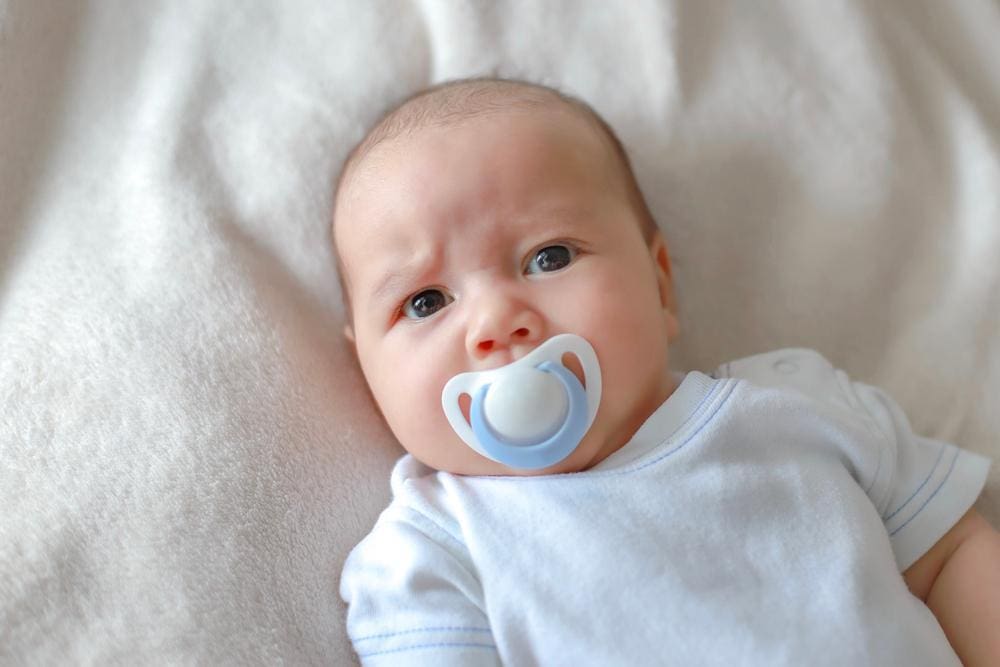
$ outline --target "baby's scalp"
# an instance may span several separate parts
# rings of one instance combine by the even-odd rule
[[[650,243],[658,228],[638,185],[625,149],[610,125],[589,105],[581,100],[549,87],[525,81],[496,78],[473,78],[446,82],[421,90],[395,105],[378,120],[359,143],[348,153],[336,183],[331,229],[337,273],[348,323],[353,321],[350,293],[350,277],[345,268],[337,241],[338,205],[352,184],[352,176],[376,148],[397,138],[412,135],[426,128],[451,126],[482,117],[514,111],[526,112],[556,109],[569,112],[586,121],[606,148],[616,166],[646,242]]]

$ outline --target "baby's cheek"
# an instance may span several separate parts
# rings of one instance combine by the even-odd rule
[[[621,276],[602,274],[593,277],[573,302],[578,305],[577,317],[582,325],[592,330],[597,329],[622,337],[622,332],[634,332],[634,327],[645,324],[653,314],[651,309],[648,291],[633,282],[623,281]]]
[[[595,338],[592,342],[598,351],[603,370],[607,365],[606,374],[610,373],[612,380],[637,380],[645,372],[652,372],[666,352],[662,319],[660,312],[658,292],[639,280],[622,280],[619,276],[617,280],[609,278],[594,288],[601,293],[611,295],[596,301],[588,315],[588,328]]]
[[[410,371],[411,375],[404,381],[397,382],[393,388],[395,409],[399,418],[399,431],[396,435],[407,450],[421,453],[425,453],[440,446],[447,441],[450,430],[441,405],[441,392],[446,381],[436,374],[427,372]],[[406,367],[401,365],[401,373]]]

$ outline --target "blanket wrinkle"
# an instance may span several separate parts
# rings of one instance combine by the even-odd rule
[[[905,408],[916,430],[992,457],[1000,457],[1000,228],[1000,9],[994,0],[839,0],[830,4],[779,0],[761,8],[735,2],[553,0],[470,3],[433,0],[234,2],[0,0],[0,508],[0,664],[354,664],[336,583],[345,556],[370,528],[389,498],[389,470],[402,451],[379,416],[345,338],[329,231],[333,184],[346,153],[386,108],[425,86],[455,77],[498,74],[553,84],[593,105],[621,136],[674,261],[682,333],[671,355],[677,369],[714,369],[721,361],[788,346],[814,347],[856,378],[883,388]],[[977,507],[1000,525],[1000,468],[994,468]]]

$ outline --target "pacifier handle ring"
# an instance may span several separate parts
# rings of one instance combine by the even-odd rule
[[[602,380],[599,370],[599,366],[596,354],[591,345],[583,339],[577,336],[569,334],[560,334],[549,340],[564,339],[559,342],[566,347],[559,355],[556,360],[561,366],[563,354],[573,353],[580,362],[583,371],[586,390],[588,413],[588,421],[592,422],[596,414],[602,392]]]
[[[479,453],[486,456],[486,452],[481,449],[476,441],[476,437],[470,425],[466,420],[458,404],[458,400],[461,395],[468,392],[464,382],[458,382],[454,379],[446,385],[442,397],[442,403],[446,417],[453,429],[466,444]]]

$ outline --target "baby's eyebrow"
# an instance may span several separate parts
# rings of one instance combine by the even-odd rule
[[[371,299],[378,304],[387,301],[400,291],[403,284],[407,283],[409,278],[398,272],[389,272],[379,281],[371,292]]]
[[[375,284],[370,294],[373,301],[380,304],[394,298],[421,276],[425,275],[433,267],[434,261],[427,262],[418,259],[386,272]]]

